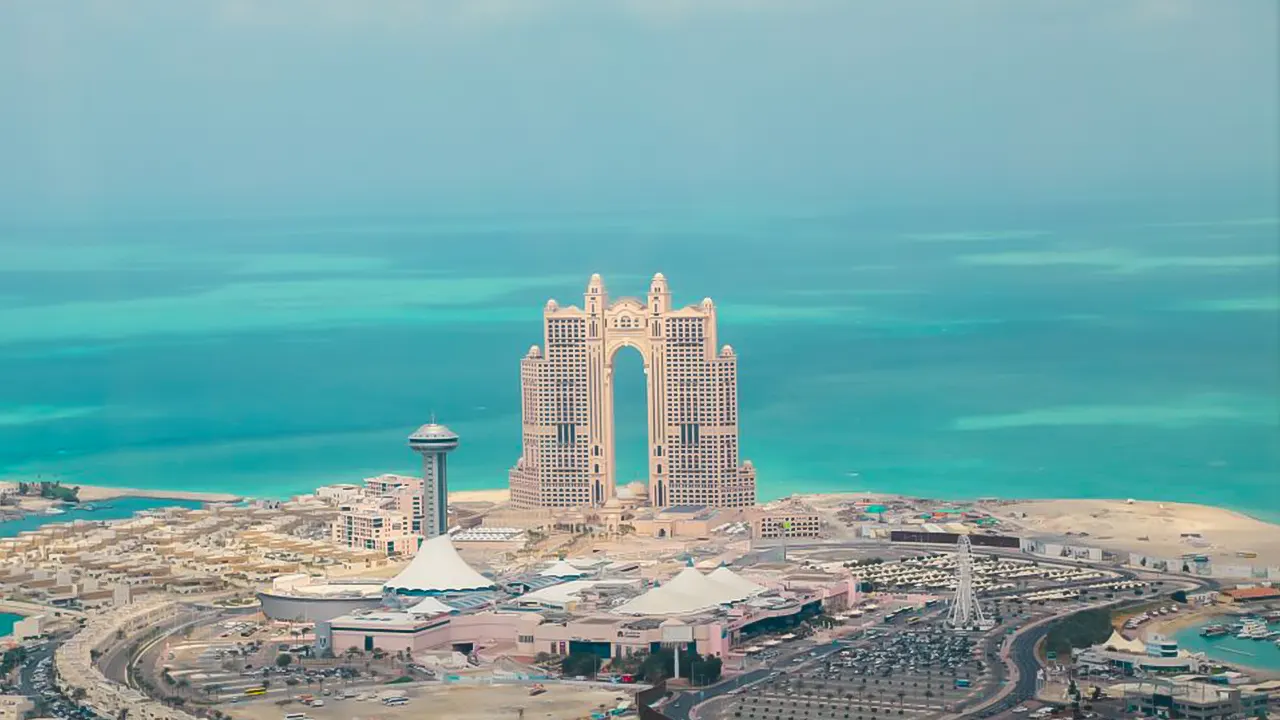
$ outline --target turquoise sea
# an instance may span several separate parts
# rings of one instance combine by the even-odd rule
[[[192,508],[200,507],[202,503],[191,501],[162,499],[139,497],[126,497],[104,502],[92,503],[93,510],[85,509],[85,506],[71,508],[58,515],[34,514],[11,520],[0,521],[0,538],[13,537],[24,531],[34,530],[46,524],[70,522],[77,520],[96,521],[114,520],[132,517],[134,513],[145,510],[176,506]]]
[[[1280,672],[1280,648],[1271,640],[1238,639],[1232,636],[1208,638],[1199,635],[1200,625],[1183,629],[1176,634],[1175,638],[1181,648],[1194,652],[1204,652],[1210,658],[1226,663],[1240,665],[1267,671]]]
[[[541,310],[548,298],[577,304],[591,272],[602,272],[611,296],[641,295],[652,273],[662,271],[681,305],[712,296],[719,309],[719,338],[739,354],[742,447],[757,468],[764,498],[800,491],[871,490],[951,497],[1128,497],[1213,503],[1280,520],[1280,245],[1275,207],[1152,207],[1111,204],[1001,209],[776,212],[518,213],[16,222],[0,225],[0,477],[282,496],[383,471],[413,471],[416,461],[403,439],[433,413],[463,436],[449,475],[454,489],[501,487],[519,450],[518,360],[541,336]],[[644,465],[643,381],[638,355],[623,355],[617,407],[623,477],[638,477]]]

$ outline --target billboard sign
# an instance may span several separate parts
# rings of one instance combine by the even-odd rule
[[[662,639],[663,644],[689,643],[693,641],[693,627],[688,625],[669,625],[661,627]]]

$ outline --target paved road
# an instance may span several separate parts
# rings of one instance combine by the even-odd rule
[[[674,720],[687,720],[691,717],[690,713],[694,706],[706,700],[721,696],[739,688],[747,686],[763,680],[769,676],[772,671],[766,667],[743,674],[732,679],[697,691],[684,692],[669,704],[662,708],[663,714]]]
[[[1049,622],[1033,628],[1014,638],[1010,653],[1009,661],[1017,668],[1018,678],[1012,691],[1009,695],[984,709],[977,717],[989,717],[1006,711],[1034,697],[1036,690],[1036,674],[1040,667],[1035,651],[1036,646],[1057,623]]]
[[[807,646],[774,660],[766,667],[751,671],[712,686],[684,692],[671,702],[661,708],[661,712],[673,720],[689,720],[694,706],[711,699],[722,696],[734,690],[751,685],[767,678],[774,672],[784,672],[805,667],[813,663],[820,662],[830,655],[848,647],[848,641],[843,640],[816,646]],[[794,663],[795,658],[805,658],[806,662]],[[815,652],[815,656],[810,657],[810,653]]]
[[[135,636],[131,635],[113,644],[98,661],[98,666],[107,678],[136,689],[128,672],[129,665],[137,659],[129,652],[132,648]],[[216,613],[199,614],[184,612],[157,625],[149,626],[142,634],[147,640],[143,642],[143,650],[153,650],[158,647],[163,648],[163,640],[186,626],[201,622],[207,622],[210,618],[215,617]]]

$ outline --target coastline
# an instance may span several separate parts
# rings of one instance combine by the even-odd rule
[[[243,496],[227,493],[134,488],[78,485],[78,502],[74,503],[36,496],[15,496],[12,504],[0,508],[0,522],[17,521],[32,516],[57,515],[66,510],[73,510],[92,504],[127,498],[135,498],[141,500],[166,500],[207,503],[224,502],[239,502],[245,500]]]
[[[240,502],[246,497],[229,493],[152,489],[143,489],[87,485],[78,485],[80,502],[96,502],[124,497],[132,497],[211,502]]]
[[[506,488],[498,489],[453,491],[449,493],[449,501],[455,503],[489,503],[496,504],[508,502],[510,498],[510,491]]]
[[[1156,635],[1171,637],[1184,630],[1191,627],[1209,624],[1218,618],[1234,616],[1232,612],[1223,606],[1213,605],[1207,605],[1181,612],[1152,623],[1146,627],[1140,635],[1144,641],[1149,641]]]
[[[1004,501],[980,504],[1005,522],[1027,533],[1060,537],[1064,542],[1097,547],[1118,552],[1134,552],[1152,556],[1176,558],[1186,554],[1202,555],[1225,564],[1271,566],[1280,565],[1280,525],[1225,508],[1190,503],[1104,499],[1060,499],[1048,500]]]
[[[1280,566],[1280,525],[1235,510],[1197,503],[1145,501],[1121,499],[1025,499],[985,498],[977,500],[927,498],[976,508],[998,519],[1006,532],[1058,542],[1096,547],[1122,553],[1133,552],[1151,556],[1176,558],[1190,554],[1209,556],[1215,563],[1272,567]],[[250,498],[232,493],[79,485],[81,503],[96,502],[128,497],[199,502],[238,502]],[[866,491],[844,491],[836,493],[799,493],[760,502],[764,505],[794,499],[827,509],[853,501],[921,500],[926,498],[903,494]],[[508,488],[456,490],[450,493],[450,503],[494,505],[509,502]],[[56,503],[38,498],[25,498],[21,504],[24,511],[37,513]]]
[[[1240,613],[1224,606],[1207,606],[1150,624],[1140,635],[1144,641],[1149,641],[1156,634],[1172,639],[1192,628],[1199,627],[1226,618],[1238,617]],[[1228,652],[1204,650],[1197,649],[1196,652],[1204,652],[1215,661],[1235,667],[1263,679],[1273,679],[1280,678],[1280,669],[1273,667],[1253,665],[1239,656]]]

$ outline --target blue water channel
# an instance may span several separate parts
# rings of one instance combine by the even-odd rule
[[[24,531],[35,530],[49,523],[63,523],[78,520],[100,521],[125,519],[140,511],[177,506],[191,508],[198,508],[203,504],[197,501],[164,499],[141,497],[126,497],[67,508],[65,512],[57,514],[32,514],[16,519],[0,522],[0,537],[13,537]]]

